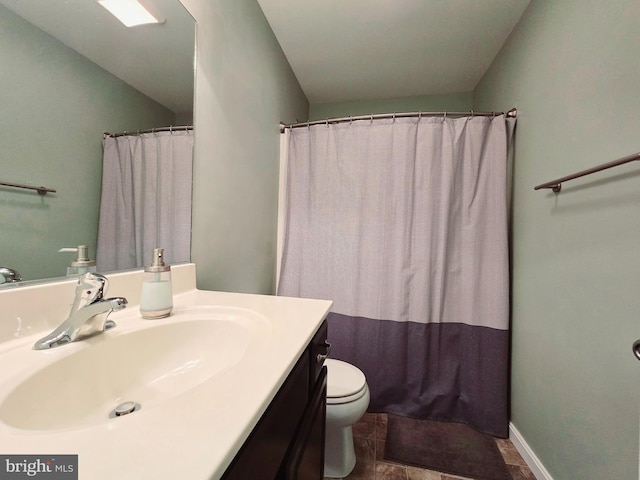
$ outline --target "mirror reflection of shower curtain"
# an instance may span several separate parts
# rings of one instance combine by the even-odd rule
[[[369,411],[393,413],[416,418],[461,422],[496,436],[508,437],[509,295],[508,236],[508,148],[515,121],[499,115],[492,117],[441,118],[433,117],[366,120],[289,129],[284,235],[278,294],[335,301],[328,318],[332,356],[356,365],[365,373],[372,394]]]
[[[102,191],[96,260],[98,270],[103,272],[139,267],[150,264],[153,248],[160,247],[165,249],[165,260],[170,264],[190,261],[193,136],[193,130],[180,131],[145,133],[122,136],[106,136],[103,140],[103,168]]]

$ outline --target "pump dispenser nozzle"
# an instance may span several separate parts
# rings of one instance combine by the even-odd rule
[[[161,272],[170,271],[170,266],[165,265],[164,258],[164,248],[156,248],[153,250],[152,265],[145,267],[145,272]]]
[[[89,260],[88,245],[80,245],[76,248],[62,248],[57,251],[60,252],[77,252],[77,257],[75,261],[70,262],[67,268],[67,276],[84,274],[90,272],[96,272],[96,264],[95,260]]]

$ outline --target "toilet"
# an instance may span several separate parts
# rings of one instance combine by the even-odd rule
[[[324,476],[332,478],[342,478],[347,476],[354,468],[356,461],[352,431],[352,425],[362,417],[368,408],[370,396],[364,373],[353,365],[339,360],[331,359],[326,359],[327,373],[326,427],[325,448]]]

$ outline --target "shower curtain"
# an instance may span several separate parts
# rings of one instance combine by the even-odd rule
[[[165,260],[170,264],[190,261],[193,138],[193,130],[179,130],[103,137],[103,168],[102,191],[96,261],[98,271],[108,271],[139,267],[150,264],[153,248],[165,248]]]
[[[509,180],[508,149],[516,120],[500,115],[457,118],[427,117],[362,120],[289,129],[281,268],[278,295],[331,299],[335,302],[328,318],[332,356],[358,366],[365,374],[372,394],[369,411],[393,413],[416,418],[461,422],[498,437],[508,437],[508,360],[509,338],[508,192]]]

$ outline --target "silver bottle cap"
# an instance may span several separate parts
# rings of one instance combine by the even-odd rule
[[[144,272],[154,272],[152,273],[170,271],[171,266],[165,265],[164,258],[164,248],[155,248],[153,251],[153,257],[151,266],[144,267]]]
[[[69,265],[71,267],[88,267],[96,265],[96,260],[89,260],[88,245],[79,245],[76,250],[77,250],[77,256],[76,260],[71,262]],[[73,249],[60,249],[66,251],[71,250],[75,250]]]

